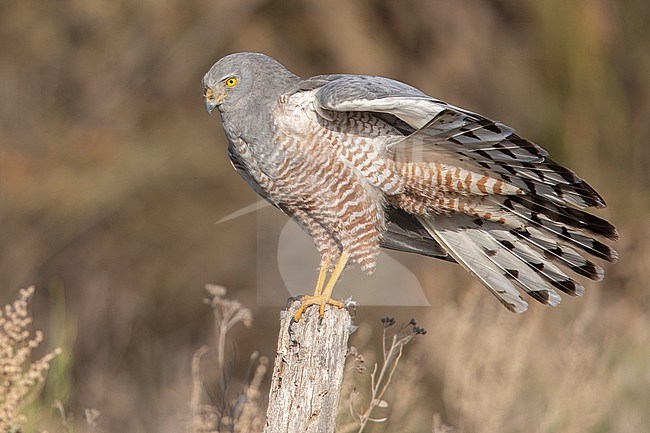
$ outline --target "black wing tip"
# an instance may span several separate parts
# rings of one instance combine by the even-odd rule
[[[617,228],[613,224],[608,221],[591,214],[587,213],[583,213],[585,217],[584,220],[585,229],[597,235],[604,237],[613,241],[619,241],[619,234]]]
[[[584,292],[584,288],[571,279],[567,279],[563,280],[555,280],[549,281],[553,286],[558,289],[570,296],[581,296]]]
[[[590,251],[593,255],[604,260],[614,263],[618,261],[619,257],[618,252],[614,249],[602,243],[597,241],[592,241],[592,247],[593,251]]]
[[[619,240],[619,234],[616,228],[613,224],[606,220],[583,210],[572,207],[568,205],[561,205],[557,203],[551,203],[542,197],[533,195],[529,196],[517,196],[511,195],[504,201],[504,205],[509,209],[513,210],[512,201],[519,204],[531,211],[541,213],[557,221],[575,228],[615,241]]]
[[[620,236],[618,231],[614,225],[610,224],[611,228],[608,236],[605,236],[609,239],[613,241],[617,241],[620,240]]]
[[[550,302],[551,297],[550,296],[550,292],[547,290],[537,290],[535,291],[531,291],[526,293],[539,302],[545,305],[552,305]]]
[[[592,262],[586,260],[586,263],[582,265],[578,266],[571,266],[571,270],[572,269],[579,274],[591,279],[595,281],[602,281],[604,278],[604,273],[603,269]]]
[[[606,204],[604,200],[600,194],[592,187],[586,182],[580,182],[580,187],[584,192],[585,196],[587,193],[593,202],[592,207],[599,208],[605,208]]]

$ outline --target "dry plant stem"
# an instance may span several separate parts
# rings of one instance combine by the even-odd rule
[[[217,347],[218,365],[218,370],[222,375],[224,371],[225,357],[225,349],[226,337],[228,330],[227,325],[222,322],[216,324],[218,335]]]
[[[360,417],[360,424],[357,433],[362,433],[366,426],[368,421],[372,420],[371,416],[372,410],[381,403],[383,397],[391,382],[396,369],[402,356],[404,346],[413,338],[414,334],[406,335],[406,336],[398,334],[392,336],[392,343],[389,349],[386,351],[386,328],[384,328],[383,333],[382,345],[383,349],[383,363],[377,377],[378,364],[375,364],[371,377],[371,401],[367,409]]]
[[[191,399],[192,421],[192,433],[199,433],[201,425],[200,420],[200,408],[202,388],[202,383],[200,375],[200,364],[201,358],[208,352],[209,348],[205,345],[198,349],[193,356],[191,366],[192,370],[193,385]]]
[[[229,305],[224,307],[223,304],[219,304],[222,306],[221,310],[215,308],[214,315],[215,330],[217,335],[217,351],[218,371],[223,375],[225,362],[226,344],[226,337],[229,330],[240,320],[237,316],[237,310],[229,309]]]
[[[299,302],[294,302],[288,310],[282,312],[278,345],[270,390],[265,433],[331,433],[335,431],[338,403],[343,376],[351,319],[350,315],[346,310],[328,307],[323,318],[320,318],[318,308],[309,307],[298,323],[291,323],[293,315],[299,306]]]
[[[217,335],[217,345],[218,367],[220,375],[224,375],[226,336],[229,330],[237,323],[242,322],[245,326],[250,327],[252,320],[252,315],[249,309],[245,307],[238,301],[225,298],[226,293],[226,289],[220,285],[208,284],[206,288],[210,295],[209,297],[204,299],[204,303],[210,305],[213,311],[215,331]]]

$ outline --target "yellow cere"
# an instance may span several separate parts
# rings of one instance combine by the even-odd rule
[[[232,77],[225,80],[225,82],[226,86],[230,88],[234,87],[238,82],[238,80],[236,77]]]

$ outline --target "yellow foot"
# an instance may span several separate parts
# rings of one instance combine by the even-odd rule
[[[295,314],[293,318],[294,322],[298,322],[306,309],[313,305],[319,305],[319,315],[323,318],[325,310],[325,305],[329,304],[338,308],[344,308],[344,303],[333,299],[325,295],[320,295],[318,296],[305,296],[301,298],[301,304]]]

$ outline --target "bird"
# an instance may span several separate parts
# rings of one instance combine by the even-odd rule
[[[375,269],[381,248],[413,253],[457,263],[479,280],[510,312],[521,313],[529,307],[523,294],[551,307],[561,302],[559,291],[571,296],[581,296],[585,290],[572,273],[598,281],[604,278],[604,269],[591,258],[616,263],[619,254],[603,241],[620,238],[613,224],[586,211],[607,206],[601,196],[573,171],[553,161],[542,147],[520,136],[510,126],[429,96],[412,86],[393,79],[368,75],[336,74],[300,78],[266,54],[244,52],[227,55],[216,62],[202,78],[202,94],[208,114],[217,109],[228,144],[228,154],[233,167],[258,194],[287,215],[312,237],[321,259],[313,295],[303,296],[293,319],[298,322],[306,309],[317,304],[321,318],[327,305],[342,308],[344,303],[332,298],[333,290],[346,267],[357,266],[369,275]]]

